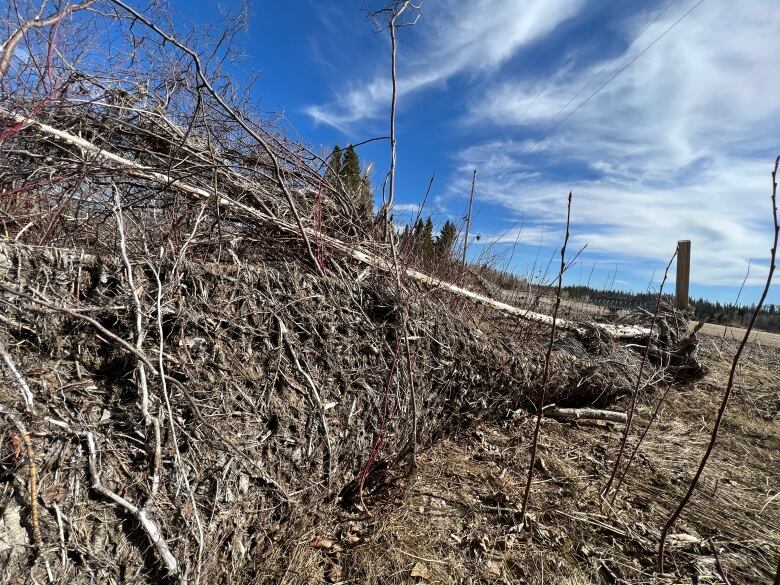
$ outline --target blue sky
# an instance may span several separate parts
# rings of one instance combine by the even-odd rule
[[[678,239],[692,239],[692,295],[733,302],[752,258],[749,283],[740,300],[755,302],[767,270],[771,233],[769,173],[774,156],[780,152],[780,11],[776,1],[674,0],[631,2],[623,0],[423,0],[420,21],[399,33],[398,182],[396,218],[403,221],[421,201],[433,170],[437,173],[427,209],[440,223],[449,218],[460,222],[465,213],[473,168],[478,170],[474,230],[481,239],[471,247],[471,258],[490,259],[521,274],[544,270],[562,240],[568,190],[574,191],[571,251],[588,246],[569,271],[566,283],[644,290],[657,284]],[[387,134],[389,97],[389,39],[386,32],[376,32],[366,14],[379,3],[346,0],[330,1],[251,2],[248,30],[238,38],[244,57],[234,70],[238,80],[259,72],[255,95],[265,112],[282,112],[288,130],[313,147],[327,151],[332,147]],[[181,28],[218,21],[220,15],[212,2],[173,0]],[[360,148],[361,159],[374,162],[374,186],[380,186],[388,167],[388,144],[379,141]],[[768,302],[780,303],[780,286],[775,285]],[[240,2],[221,2],[222,9],[238,11]]]

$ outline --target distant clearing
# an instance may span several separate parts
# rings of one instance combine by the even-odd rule
[[[745,333],[745,329],[738,327],[730,327],[709,323],[705,323],[701,330],[703,334],[714,337],[723,337],[725,332],[726,338],[732,340],[741,340]],[[751,334],[749,341],[758,343],[774,347],[780,347],[780,334],[754,330]],[[695,326],[697,322],[692,322],[691,327]]]

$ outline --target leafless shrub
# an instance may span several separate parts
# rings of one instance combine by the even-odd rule
[[[0,64],[0,291],[3,373],[11,383],[0,386],[0,410],[31,430],[41,471],[28,464],[30,518],[41,514],[40,557],[28,563],[37,580],[40,562],[63,581],[84,570],[105,581],[119,581],[132,572],[151,582],[164,577],[207,582],[253,580],[267,567],[266,549],[275,547],[272,579],[285,575],[285,551],[315,524],[311,516],[338,501],[346,507],[381,493],[411,454],[444,434],[522,406],[539,408],[523,511],[527,505],[541,413],[547,399],[590,402],[625,394],[638,356],[612,339],[646,329],[562,320],[559,314],[571,199],[552,319],[529,308],[518,309],[491,297],[490,281],[451,262],[432,275],[418,270],[414,254],[399,249],[394,236],[379,243],[359,220],[349,193],[328,167],[327,157],[287,138],[269,117],[257,115],[249,90],[235,85],[224,70],[246,15],[239,14],[217,31],[177,31],[161,6],[142,13],[120,0],[52,4],[50,15],[35,21],[40,6],[18,0],[0,18],[0,32],[7,40]],[[38,509],[38,484],[63,479],[70,508]],[[419,10],[412,2],[396,2],[388,11],[393,39],[401,18]],[[394,198],[395,91],[391,106],[390,206]],[[57,529],[62,556],[53,562],[46,544]],[[552,347],[561,331],[566,331],[566,348]],[[552,328],[545,351],[535,342]],[[31,24],[17,35],[16,16]],[[99,543],[119,542],[113,556]],[[111,537],[93,534],[102,525]]]

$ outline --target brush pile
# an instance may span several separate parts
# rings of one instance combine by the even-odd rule
[[[0,247],[0,283],[3,293],[2,341],[10,360],[29,388],[30,406],[8,366],[3,369],[2,410],[25,423],[36,456],[40,544],[22,534],[6,565],[12,575],[39,553],[60,577],[94,576],[102,582],[123,582],[130,573],[156,578],[155,553],[141,527],[120,506],[92,491],[86,434],[93,436],[101,481],[119,496],[145,510],[167,541],[179,574],[214,581],[240,581],[261,571],[274,542],[319,522],[328,503],[357,504],[409,464],[417,443],[423,446],[485,418],[501,418],[514,409],[535,404],[544,360],[543,342],[527,331],[516,330],[515,341],[503,341],[499,327],[446,309],[452,296],[418,290],[402,302],[388,276],[345,267],[339,277],[320,278],[291,261],[241,263],[160,262],[153,258],[133,262],[133,291],[120,258],[6,243]],[[565,404],[601,404],[630,389],[638,354],[611,342],[588,348],[575,337],[564,337],[554,355],[548,399]],[[23,437],[8,419],[1,460],[9,487],[0,505],[30,514],[28,459],[13,448]],[[398,303],[408,302],[406,336],[411,351],[407,363]],[[137,306],[141,306],[142,344],[136,345]],[[135,354],[106,332],[139,349]]]
[[[393,259],[389,246],[372,235],[387,230],[360,220],[347,189],[319,155],[250,117],[219,70],[209,76],[181,61],[179,46],[152,41],[153,36],[136,37],[129,19],[114,16],[124,54],[101,73],[90,58],[61,59],[74,45],[51,52],[52,36],[29,37],[30,61],[0,71],[0,354],[0,579],[10,581],[29,573],[36,582],[277,582],[284,576],[286,547],[328,520],[330,506],[362,507],[413,463],[417,450],[486,418],[502,418],[519,407],[538,409],[547,324],[498,312],[454,286],[429,286],[404,267],[414,259]],[[640,353],[610,336],[611,329],[580,322],[555,341],[547,400],[564,405],[602,405],[633,389]],[[657,383],[682,366],[669,360],[686,331],[669,327],[653,340],[657,349],[648,384]],[[690,343],[683,363],[695,362],[695,343]],[[102,20],[97,12],[84,22],[93,27]]]

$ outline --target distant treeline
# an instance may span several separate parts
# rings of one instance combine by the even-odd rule
[[[713,323],[738,326],[746,326],[756,306],[738,306],[734,304],[722,304],[718,302],[714,303],[703,299],[699,299],[692,302],[697,320]],[[763,307],[756,320],[755,325],[757,329],[773,332],[780,332],[780,305],[774,304],[768,304]]]
[[[425,218],[420,217],[414,223],[404,227],[400,238],[401,250],[407,257],[413,258],[421,266],[434,273],[441,275],[451,272],[454,267],[461,266],[461,248],[456,249],[456,244],[460,235],[456,224],[450,220],[446,220],[438,232],[432,216]],[[526,290],[528,286],[527,281],[510,272],[497,269],[486,263],[469,263],[469,271],[478,277],[501,289],[510,290]]]
[[[704,322],[733,326],[746,326],[756,305],[739,305],[728,303],[713,302],[700,298],[690,300],[696,319]],[[608,304],[610,300],[619,301],[629,301],[632,305],[649,309],[654,308],[658,293],[647,292],[643,293],[637,293],[626,291],[603,291],[584,286],[563,287],[571,299],[577,299],[586,297],[592,302]],[[780,305],[774,304],[767,304],[763,308],[756,321],[755,327],[762,330],[773,332],[780,332]],[[663,297],[664,301],[670,304],[674,302],[674,296],[666,293]]]
[[[458,234],[457,228],[453,222],[447,220],[437,235],[434,235],[435,228],[431,215],[424,220],[420,218],[411,226],[405,226],[400,239],[401,249],[406,252],[426,262],[433,261],[443,261],[454,260],[454,247]]]
[[[437,233],[432,217],[420,218],[412,225],[404,227],[400,240],[402,250],[409,256],[413,257],[429,270],[442,273],[459,260],[457,252],[454,248],[459,234],[455,224],[448,219]],[[623,308],[639,307],[652,311],[656,306],[657,292],[635,292],[619,290],[600,290],[586,286],[565,286],[562,294],[572,300],[581,299],[595,304]],[[746,326],[755,307],[730,303],[723,304],[699,298],[690,300],[696,320],[731,326]],[[529,288],[528,281],[510,272],[497,269],[486,264],[470,264],[471,271],[500,289],[523,292]],[[780,333],[780,304],[766,304],[756,320],[755,327],[761,330]],[[674,304],[674,294],[663,294],[662,299],[669,304]],[[544,287],[533,285],[530,289],[543,294],[547,294]],[[555,294],[551,288],[548,293]]]

